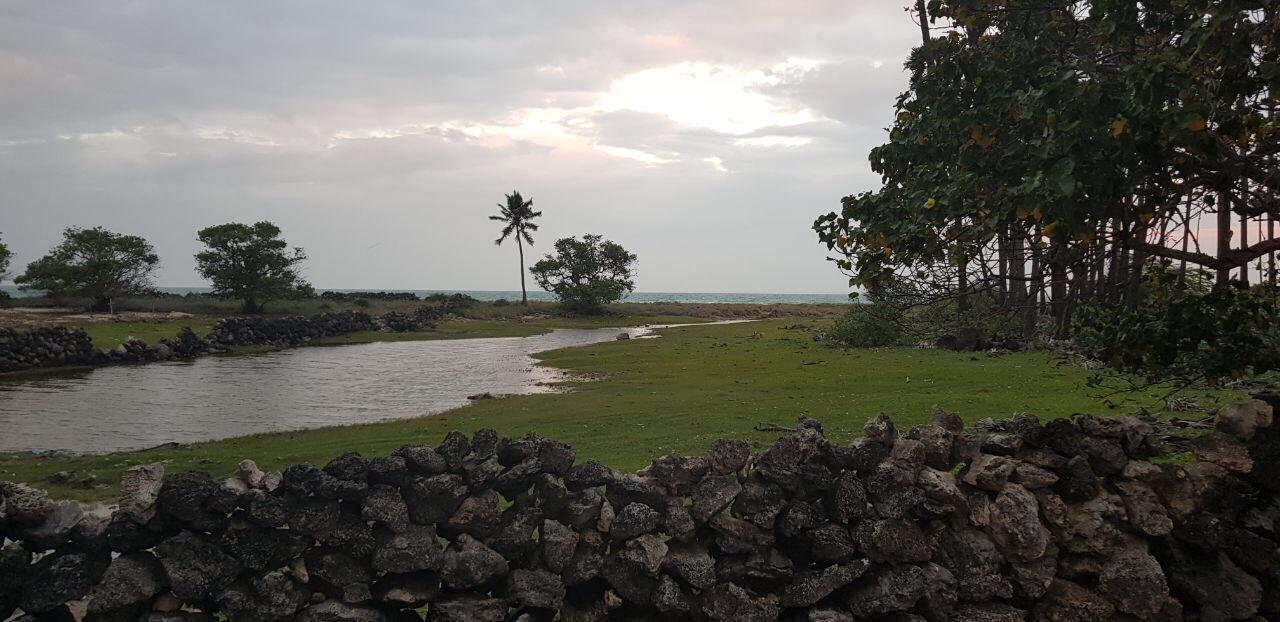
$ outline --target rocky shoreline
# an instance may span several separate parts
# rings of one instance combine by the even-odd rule
[[[71,619],[73,609],[91,620],[234,620],[369,621],[423,619],[445,621],[731,620],[892,621],[1261,620],[1280,614],[1280,426],[1273,425],[1273,404],[1255,401],[1220,411],[1214,432],[1193,439],[1169,439],[1148,421],[1081,416],[1042,423],[1029,414],[995,422],[982,432],[964,431],[957,416],[938,410],[931,425],[900,431],[883,415],[869,421],[863,437],[847,445],[832,444],[812,420],[755,455],[743,441],[717,440],[706,457],[663,456],[638,473],[621,474],[592,461],[577,462],[570,446],[534,435],[502,440],[492,430],[449,434],[439,446],[406,445],[388,457],[341,456],[321,469],[302,465],[268,475],[249,462],[225,481],[201,473],[165,474],[162,464],[134,468],[125,474],[121,507],[109,516],[87,515],[73,502],[56,502],[25,486],[0,484],[0,618],[25,610],[25,620]]]
[[[317,339],[365,331],[411,332],[421,330],[447,315],[441,308],[422,306],[412,313],[390,312],[376,317],[356,310],[305,316],[277,317],[249,316],[224,318],[217,323],[206,337],[200,337],[188,328],[182,328],[175,337],[163,339],[156,345],[150,345],[141,340],[131,339],[112,349],[96,348],[85,330],[54,326],[23,330],[0,328],[0,374],[73,366],[94,366],[144,363],[173,360],[191,360],[207,354],[225,353],[238,346],[299,347]]]

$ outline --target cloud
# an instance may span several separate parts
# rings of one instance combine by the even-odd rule
[[[538,249],[558,236],[600,231],[641,254],[640,288],[647,290],[844,290],[844,279],[827,265],[808,225],[846,194],[875,186],[865,153],[884,139],[894,97],[906,83],[900,66],[919,33],[896,3],[834,0],[596,3],[562,0],[526,5],[492,2],[388,2],[369,5],[291,0],[270,3],[138,0],[74,5],[20,0],[0,6],[0,225],[24,264],[54,244],[62,227],[101,225],[148,236],[162,254],[161,284],[198,285],[191,261],[195,228],[219,222],[268,218],[281,223],[289,240],[310,250],[309,277],[320,287],[508,288],[512,283],[508,253],[492,248],[487,209],[513,187],[533,196],[546,214]]]

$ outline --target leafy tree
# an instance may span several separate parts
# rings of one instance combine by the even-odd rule
[[[253,224],[231,223],[208,227],[198,232],[198,239],[207,246],[206,250],[195,255],[198,273],[211,282],[216,293],[229,295],[242,301],[242,307],[245,313],[259,313],[270,300],[304,297],[315,290],[302,279],[297,266],[307,258],[302,248],[290,249],[285,241],[280,238],[281,230],[271,222],[264,221]]]
[[[71,228],[65,229],[63,242],[54,248],[45,256],[29,264],[24,274],[16,278],[15,282],[24,290],[42,290],[55,297],[88,298],[92,300],[91,309],[98,311],[110,310],[112,301],[115,297],[144,293],[152,289],[151,274],[160,262],[151,245],[143,237],[113,233],[100,227],[90,229]]]
[[[10,276],[8,270],[12,257],[12,251],[0,240],[0,282],[6,279]]]
[[[573,311],[585,313],[600,313],[604,304],[619,300],[626,293],[634,290],[633,267],[637,257],[618,244],[604,239],[600,236],[588,234],[580,240],[576,238],[563,238],[555,242],[555,253],[545,257],[530,268],[537,284],[545,290],[555,293],[565,307]]]
[[[1068,334],[1075,305],[1094,301],[1131,308],[1142,303],[1142,271],[1152,256],[1180,261],[1183,275],[1191,265],[1215,270],[1219,284],[1235,269],[1246,275],[1248,263],[1280,249],[1280,239],[1229,235],[1233,226],[1247,232],[1280,216],[1280,184],[1273,173],[1280,140],[1274,121],[1278,86],[1275,4],[1208,0],[1161,3],[1060,0],[1030,3],[1007,0],[928,0],[927,13],[949,31],[945,37],[927,39],[909,58],[910,89],[899,97],[888,142],[873,150],[869,160],[884,182],[881,190],[845,197],[840,210],[819,218],[814,227],[854,285],[873,291],[887,283],[907,281],[962,313],[973,295],[992,291],[1008,312],[1025,313],[1024,327],[1034,328],[1038,312],[1052,313],[1059,335]],[[1196,230],[1204,217],[1218,234],[1216,256],[1201,251]],[[916,3],[924,24],[925,2]]]
[[[535,218],[542,216],[542,212],[536,212],[532,210],[533,199],[525,200],[517,190],[506,196],[506,204],[498,204],[500,211],[498,215],[489,216],[490,220],[502,222],[505,226],[495,244],[500,245],[513,234],[517,242],[519,253],[522,294],[522,303],[527,305],[528,301],[526,288],[523,249],[523,243],[527,243],[531,246],[535,243],[530,232],[538,231],[538,225],[532,222]]]

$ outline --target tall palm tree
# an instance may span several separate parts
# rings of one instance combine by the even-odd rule
[[[536,212],[531,209],[533,203],[532,199],[525,201],[518,191],[513,191],[513,193],[505,196],[506,200],[505,205],[501,203],[497,204],[500,209],[499,215],[489,216],[490,220],[503,222],[505,225],[501,232],[501,237],[495,240],[495,244],[500,245],[514,233],[519,250],[522,294],[522,304],[527,305],[527,291],[525,283],[525,274],[523,250],[523,242],[531,245],[535,244],[530,232],[538,230],[538,225],[532,222],[535,218],[542,216],[542,212]]]

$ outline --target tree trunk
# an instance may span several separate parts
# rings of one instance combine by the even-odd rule
[[[1225,192],[1221,192],[1218,197],[1217,214],[1217,257],[1225,260],[1230,250],[1231,237],[1231,199]],[[1216,276],[1217,285],[1226,285],[1230,279],[1230,268],[1218,268]]]
[[[522,293],[522,304],[527,306],[528,301],[527,294],[523,252],[522,241],[520,236],[521,232],[517,230],[516,236],[519,252],[520,270]]]
[[[920,27],[923,43],[928,43],[930,40],[930,35],[925,0],[917,0],[915,6],[920,22]]]
[[[1272,251],[1269,255],[1268,262],[1268,277],[1271,287],[1275,288],[1277,285],[1276,262],[1276,252]],[[1268,240],[1275,239],[1275,215],[1268,215],[1268,222],[1267,226],[1268,234]]]
[[[1244,249],[1249,247],[1248,232],[1248,216],[1241,212],[1240,219],[1241,234],[1240,243],[1240,248]],[[1240,271],[1241,280],[1247,285],[1249,282],[1249,262],[1245,261],[1241,266]]]

